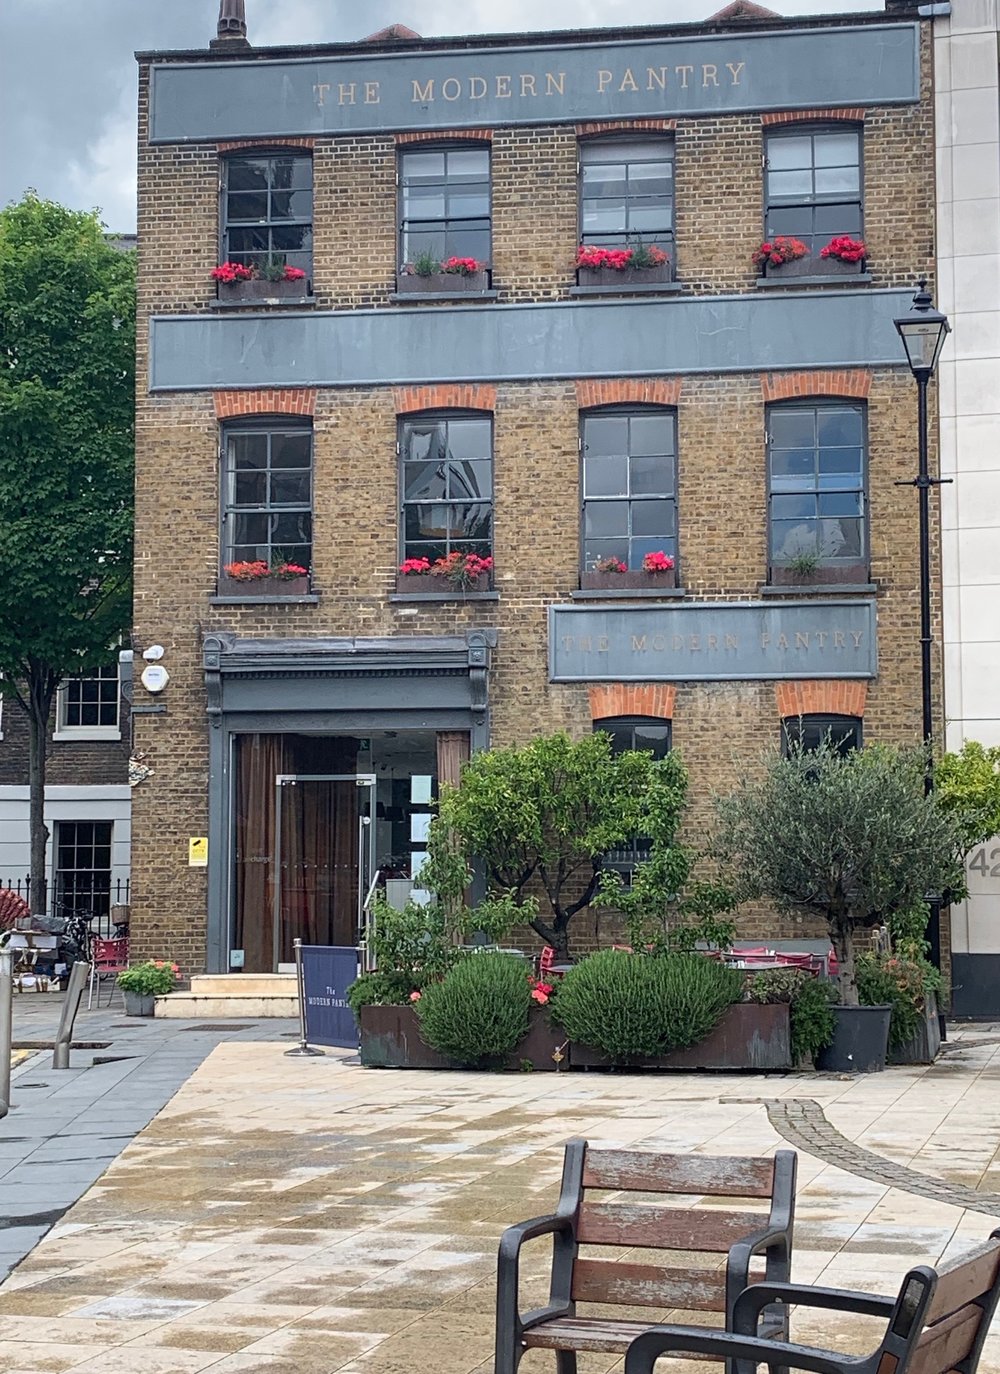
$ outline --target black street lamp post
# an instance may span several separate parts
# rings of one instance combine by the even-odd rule
[[[916,486],[919,497],[919,530],[922,714],[922,736],[927,755],[924,780],[925,795],[933,790],[933,724],[932,701],[930,553],[930,489],[946,480],[930,476],[928,469],[928,437],[927,390],[950,327],[947,317],[935,309],[925,281],[920,281],[910,313],[894,320],[918,389],[918,476],[911,481],[897,484]],[[932,899],[928,933],[933,963],[940,969],[940,901]]]

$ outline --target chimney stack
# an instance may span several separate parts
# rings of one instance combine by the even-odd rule
[[[245,0],[220,0],[220,7],[216,38],[210,42],[210,47],[231,49],[250,46],[247,39],[247,29],[245,9]]]

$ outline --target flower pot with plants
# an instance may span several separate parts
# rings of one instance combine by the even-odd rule
[[[833,275],[858,275],[865,271],[867,263],[867,249],[864,241],[855,239],[848,235],[841,235],[833,238],[820,252],[821,273]]]
[[[397,291],[402,294],[416,293],[439,294],[473,294],[485,292],[489,287],[489,273],[488,264],[472,258],[454,256],[441,261],[429,253],[423,253],[411,262],[406,263],[397,275]]]
[[[866,563],[841,560],[831,562],[822,560],[815,552],[804,552],[780,562],[773,563],[770,572],[771,586],[858,585],[868,583],[869,571]]]
[[[485,591],[490,589],[493,566],[492,557],[454,551],[448,555],[432,561],[425,557],[407,558],[399,567],[397,573],[397,593],[402,594],[432,594],[463,595],[470,592]]]
[[[268,303],[274,301],[305,298],[308,294],[307,274],[304,270],[276,261],[248,266],[244,264],[228,261],[213,269],[212,276],[216,282],[219,300]]]
[[[219,580],[218,589],[220,595],[243,596],[292,597],[309,594],[309,570],[303,566],[283,560],[276,560],[269,564],[262,560],[232,562],[224,566],[223,575]]]
[[[630,570],[623,561],[615,557],[597,559],[592,568],[581,573],[581,588],[585,590],[601,590],[624,591],[638,589],[651,590],[676,587],[676,571],[674,559],[661,550],[644,556],[642,569]]]
[[[674,276],[672,257],[658,247],[640,243],[628,248],[607,248],[582,245],[578,250],[576,262],[578,285],[582,287],[599,287],[616,291],[671,282]]]
[[[153,1016],[156,997],[170,994],[174,990],[180,970],[176,963],[160,960],[148,960],[133,965],[118,975],[116,984],[122,989],[127,1014],[135,1016]]]
[[[873,1006],[862,1004],[873,995],[864,986],[865,969],[856,956],[855,939],[896,912],[910,911],[923,900],[924,893],[945,890],[953,880],[955,855],[960,849],[959,826],[924,790],[926,763],[923,751],[881,744],[842,754],[829,738],[812,750],[793,743],[786,757],[776,752],[766,757],[762,776],[745,779],[734,793],[718,802],[719,826],[712,849],[746,899],[773,901],[782,910],[824,918],[837,958],[840,1005],[834,1007],[834,1037],[816,1060],[822,1069],[841,1072],[877,1071],[884,1067],[893,1006],[888,999]]]
[[[752,261],[762,277],[777,276],[785,277],[816,275],[817,267],[806,244],[796,238],[778,235],[761,243],[752,256]]]

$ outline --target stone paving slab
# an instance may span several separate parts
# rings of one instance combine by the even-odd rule
[[[1000,1133],[1000,1043],[969,1034],[946,1064],[851,1081],[829,1076],[644,1075],[502,1075],[362,1070],[337,1051],[315,1060],[285,1059],[282,1044],[255,1040],[248,1030],[214,1048],[170,1101],[0,1287],[0,1369],[29,1374],[68,1370],[110,1374],[264,1374],[483,1374],[491,1368],[496,1244],[505,1224],[550,1210],[556,1198],[562,1143],[576,1133],[608,1145],[722,1154],[769,1153],[784,1143],[771,1121],[794,1118],[808,1098],[813,1138],[801,1142],[794,1278],[891,1293],[912,1263],[934,1263],[975,1246],[1000,1218],[990,1215]],[[798,1310],[792,1327],[796,1339],[859,1351],[878,1343],[876,1323]],[[527,1304],[543,1300],[546,1269],[542,1246],[524,1264]],[[622,1368],[618,1357],[582,1357],[579,1374]],[[878,1178],[853,1174],[857,1150],[880,1158]],[[1000,1335],[990,1335],[981,1369],[1000,1374]],[[551,1370],[552,1354],[529,1352],[522,1374]],[[32,1155],[67,1143],[40,1133],[32,1138]],[[131,1074],[106,1091],[109,1105],[131,1091]],[[647,1320],[683,1319],[683,1314],[646,1313]]]

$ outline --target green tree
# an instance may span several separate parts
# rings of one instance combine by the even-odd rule
[[[32,892],[43,892],[45,854],[44,795],[47,729],[54,696],[61,679],[102,666],[131,619],[132,503],[134,436],[135,274],[133,257],[108,245],[97,213],[77,213],[30,194],[0,212],[0,538],[0,674],[0,689],[24,710],[30,726],[30,827]]]
[[[924,752],[920,749],[906,751],[881,744],[841,756],[828,740],[814,752],[793,749],[787,758],[775,752],[767,756],[762,776],[743,779],[731,796],[717,801],[719,824],[712,851],[729,867],[741,900],[771,898],[782,909],[807,912],[825,918],[837,954],[842,1002],[859,1005],[853,940],[856,930],[890,922],[894,913],[912,910],[928,892],[945,890],[955,879],[958,828],[933,797],[924,796]]]
[[[574,742],[564,733],[537,738],[522,746],[479,752],[464,768],[460,788],[443,788],[438,812],[442,826],[453,835],[463,857],[480,864],[492,899],[509,898],[525,920],[564,960],[569,954],[568,927],[574,915],[592,903],[600,885],[604,855],[610,850],[630,844],[635,836],[650,834],[651,812],[655,807],[661,828],[669,828],[664,812],[673,816],[673,829],[682,809],[686,782],[683,767],[675,754],[656,762],[648,753],[628,752],[613,756],[609,736],[600,731]],[[542,914],[541,898],[549,908]]]
[[[1000,746],[987,747],[976,741],[966,741],[959,753],[945,753],[935,764],[935,792],[941,806],[954,817],[959,828],[963,855],[1000,833]]]

